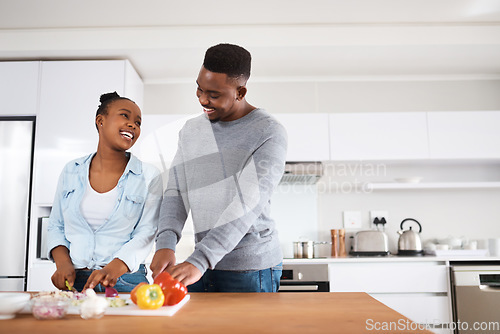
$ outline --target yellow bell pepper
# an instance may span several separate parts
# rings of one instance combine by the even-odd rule
[[[156,284],[144,284],[139,287],[136,292],[137,302],[137,306],[142,309],[157,309],[163,306],[164,300],[164,295],[160,286]]]

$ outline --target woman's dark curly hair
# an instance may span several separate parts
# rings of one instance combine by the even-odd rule
[[[101,95],[100,98],[100,103],[101,103],[98,107],[96,114],[96,118],[99,115],[107,115],[108,112],[108,108],[111,103],[118,100],[127,100],[135,103],[135,102],[125,97],[121,97],[115,90],[115,92],[107,93]],[[97,128],[97,123],[96,126]]]

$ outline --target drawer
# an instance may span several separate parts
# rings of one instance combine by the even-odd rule
[[[381,264],[373,263],[353,263],[329,264],[329,271],[330,291],[337,292],[356,292],[379,293],[448,293],[448,270],[446,265],[435,263],[385,263]]]

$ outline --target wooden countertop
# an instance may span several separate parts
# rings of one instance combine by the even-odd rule
[[[420,328],[405,317],[381,303],[365,293],[347,293],[192,293],[189,301],[172,317],[108,316],[95,320],[84,320],[74,314],[60,320],[37,320],[30,314],[19,314],[12,320],[0,320],[0,333],[26,333],[49,334],[59,333],[70,334],[89,333],[93,334],[104,333],[108,334],[119,333],[223,333],[340,333],[431,333]]]

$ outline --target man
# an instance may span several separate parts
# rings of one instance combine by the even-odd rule
[[[160,224],[156,242],[156,251],[150,267],[154,277],[165,270],[189,287],[189,292],[277,292],[281,275],[282,255],[275,225],[270,215],[270,198],[284,171],[287,142],[286,132],[282,125],[263,110],[250,105],[245,98],[247,91],[246,84],[250,74],[251,54],[242,47],[229,44],[219,44],[208,49],[197,80],[197,97],[204,110],[203,114],[188,121],[180,131],[178,148],[169,173],[169,178],[160,213]],[[180,238],[189,210],[192,214],[196,243],[194,252],[182,263],[176,265],[175,246]]]

